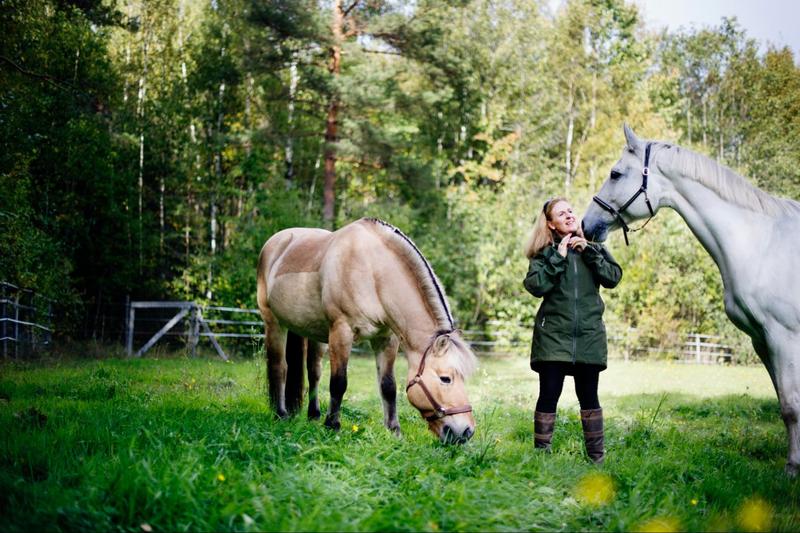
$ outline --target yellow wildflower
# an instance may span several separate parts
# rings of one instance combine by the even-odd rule
[[[576,486],[575,491],[576,499],[585,505],[594,506],[600,506],[608,504],[614,499],[615,493],[614,483],[609,475],[599,472],[592,472],[582,478]]]
[[[681,531],[680,523],[676,518],[670,517],[657,517],[646,521],[636,528],[636,531],[648,533],[668,533]]]
[[[221,482],[224,482],[226,478],[225,478],[224,474],[220,473],[217,475],[217,479]]]
[[[737,521],[741,529],[747,531],[761,532],[770,530],[772,525],[772,517],[773,511],[770,505],[765,501],[757,496],[744,501],[737,515]]]
[[[354,424],[352,427],[352,431],[355,433],[359,431],[359,426]]]

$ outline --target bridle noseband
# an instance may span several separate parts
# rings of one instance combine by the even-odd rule
[[[419,409],[424,419],[430,422],[440,419],[446,416],[463,413],[471,412],[472,408],[470,404],[456,407],[444,408],[436,401],[423,381],[421,377],[424,370],[426,358],[432,347],[439,335],[435,335],[423,353],[420,363],[415,376],[408,383],[406,389],[406,394],[413,385],[418,384],[431,404],[432,409],[428,410]],[[433,414],[425,416],[424,412],[429,412]]]
[[[644,163],[642,171],[642,184],[638,191],[631,196],[618,210],[603,200],[598,196],[593,196],[593,201],[597,203],[600,207],[611,214],[619,223],[622,229],[626,245],[629,245],[628,232],[634,232],[639,231],[644,228],[647,224],[655,215],[653,208],[647,194],[647,188],[649,172],[649,163],[651,147],[652,143],[647,143],[645,151]],[[641,194],[644,194],[646,204],[651,215],[645,223],[637,229],[630,229],[624,220],[621,215]]]

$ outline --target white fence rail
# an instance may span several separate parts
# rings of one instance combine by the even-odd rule
[[[52,339],[52,300],[42,296],[31,290],[18,287],[8,282],[0,282],[0,343],[3,357],[7,358],[11,356],[17,358],[26,353],[50,347]]]
[[[193,356],[201,339],[208,338],[219,356],[227,361],[228,356],[220,344],[221,339],[252,339],[259,341],[263,339],[263,326],[258,310],[216,306],[202,306],[193,302],[131,302],[128,315],[126,346],[129,356],[140,357],[167,335],[183,337]],[[695,333],[690,333],[682,337],[675,336],[670,342],[661,342],[660,346],[654,347],[638,338],[635,328],[613,328],[608,332],[609,344],[613,352],[621,353],[625,360],[655,356],[695,364],[733,363],[733,347],[723,342],[722,337]],[[489,321],[485,330],[476,328],[462,330],[463,337],[477,354],[483,356],[505,356],[526,354],[530,348],[532,325],[501,321]],[[134,352],[134,339],[137,310],[173,310],[177,312],[138,349]],[[173,332],[180,323],[184,325],[182,332]],[[162,324],[165,318],[151,320]],[[358,347],[353,350],[360,353],[364,348]],[[225,329],[237,331],[221,331]]]

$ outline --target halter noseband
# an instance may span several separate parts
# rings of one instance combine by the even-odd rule
[[[450,415],[471,412],[472,408],[470,404],[456,407],[444,408],[436,401],[423,381],[421,377],[424,370],[426,358],[438,336],[439,335],[435,335],[428,345],[423,354],[418,368],[416,374],[412,380],[408,382],[406,389],[406,394],[413,385],[418,384],[431,404],[432,409],[419,409],[424,419],[430,422]],[[424,412],[430,412],[431,414],[426,416]]]
[[[593,196],[593,201],[597,203],[600,207],[611,214],[619,223],[622,229],[626,245],[629,245],[628,232],[634,232],[639,231],[644,228],[647,224],[655,215],[647,194],[647,188],[649,172],[649,163],[651,147],[652,143],[647,143],[645,152],[644,163],[642,171],[642,184],[638,191],[631,196],[618,210],[603,200],[598,196]],[[646,204],[650,213],[648,220],[638,228],[634,229],[630,229],[624,220],[621,215],[641,194],[644,194]]]

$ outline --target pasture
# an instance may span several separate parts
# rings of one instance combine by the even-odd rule
[[[384,430],[373,357],[352,356],[342,415],[342,430],[337,434],[301,417],[281,422],[269,413],[265,395],[265,368],[261,358],[227,363],[214,359],[161,355],[151,358],[4,364],[0,376],[1,469],[0,490],[1,530],[123,530],[127,531],[238,530],[408,531],[599,530],[800,530],[800,482],[784,475],[786,434],[765,368],[613,362],[601,376],[600,394],[606,414],[606,465],[594,468],[584,457],[582,435],[570,377],[565,385],[551,455],[533,451],[532,419],[537,378],[527,367],[527,357],[485,360],[468,384],[477,422],[477,434],[466,446],[443,446],[436,441],[400,390],[398,404],[403,436],[399,439]],[[321,389],[323,408],[327,407],[327,359]],[[396,371],[404,383],[406,364],[401,358]]]

